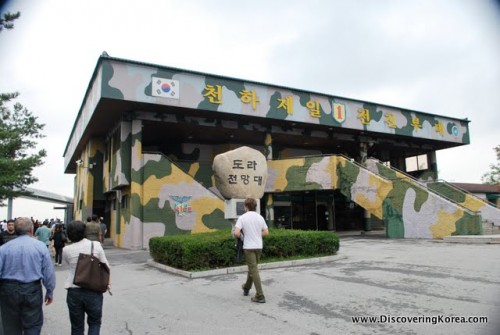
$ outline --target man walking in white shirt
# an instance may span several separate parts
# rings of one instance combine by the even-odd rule
[[[242,234],[244,237],[244,242],[243,247],[246,261],[248,268],[247,280],[242,287],[244,295],[247,296],[253,284],[255,286],[256,292],[255,296],[251,298],[251,302],[265,303],[265,298],[262,287],[260,276],[258,269],[258,263],[262,253],[263,243],[262,236],[269,235],[268,227],[263,217],[255,211],[257,206],[256,200],[252,198],[247,198],[244,203],[246,213],[239,217],[235,225],[234,236],[239,239]]]

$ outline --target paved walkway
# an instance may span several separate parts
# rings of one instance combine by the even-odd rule
[[[369,237],[341,237],[341,252],[346,258],[327,263],[262,270],[261,274],[267,303],[258,305],[242,295],[241,286],[245,278],[245,272],[191,279],[161,271],[146,264],[149,257],[147,251],[105,250],[112,265],[113,283],[113,296],[105,295],[102,334],[252,334],[418,334],[480,334],[491,335],[500,333],[500,246],[491,244],[472,245],[415,240],[391,240],[371,236]],[[65,267],[57,268],[58,285],[53,305],[44,307],[45,323],[42,334],[69,334],[70,327],[62,284],[66,275]],[[478,324],[443,323],[451,316],[488,316],[488,323]],[[393,322],[355,324],[351,319],[356,316],[372,316]],[[415,316],[428,317],[428,323],[397,323],[401,316]]]

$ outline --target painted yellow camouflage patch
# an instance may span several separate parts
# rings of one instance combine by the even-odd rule
[[[473,196],[466,194],[466,198],[464,202],[460,204],[462,205],[466,208],[472,211],[478,211],[486,205],[482,200]]]
[[[274,180],[274,184],[272,186],[272,190],[281,190],[281,191],[285,190],[288,184],[288,181],[286,177],[287,172],[290,168],[294,166],[298,166],[303,167],[305,163],[305,158],[298,158],[296,159],[276,160],[267,162],[268,169],[272,169],[278,172],[278,174]]]
[[[215,231],[218,229],[213,229],[206,227],[203,223],[203,216],[211,214],[215,209],[219,209],[224,213],[224,202],[217,198],[200,198],[202,199],[192,200],[191,203],[192,207],[196,209],[196,223],[190,233],[195,233],[210,232]]]
[[[437,238],[441,239],[446,236],[451,236],[452,233],[456,231],[456,223],[463,215],[463,210],[459,209],[452,213],[451,213],[440,210],[437,214],[437,223],[431,225],[430,228],[433,238]]]
[[[385,199],[389,193],[393,188],[392,182],[386,181],[381,178],[371,175],[369,177],[369,188],[374,189],[377,195],[373,200],[369,199],[366,195],[362,193],[357,193],[356,199],[354,199],[356,203],[368,210],[379,219],[383,219],[383,203]]]

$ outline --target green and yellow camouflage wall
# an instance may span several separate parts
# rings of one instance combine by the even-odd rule
[[[75,192],[74,197],[75,201],[74,212],[74,218],[85,221],[87,217],[93,215],[93,204],[94,200],[103,200],[104,198],[102,184],[103,177],[102,173],[103,169],[103,164],[104,146],[101,139],[90,139],[85,146],[81,153],[79,159],[82,163],[78,165],[75,181]]]
[[[130,156],[122,152],[115,157],[127,157],[130,163],[130,187],[121,188],[125,190],[130,189],[129,207],[122,208],[119,216],[120,226],[120,232],[115,239],[118,245],[129,248],[138,248],[148,245],[149,238],[157,236],[203,232],[230,227],[229,222],[224,219],[224,204],[223,200],[177,166],[167,157],[160,153],[143,153],[141,138],[141,120],[131,121],[130,133],[126,136],[122,136],[122,140],[130,143]],[[127,194],[122,194],[122,199],[127,196]],[[190,173],[197,174],[193,169]]]
[[[105,190],[106,192],[121,188],[122,187],[130,185],[131,173],[131,121],[122,121],[109,138],[106,143],[107,147],[106,166],[107,168],[105,180]]]
[[[120,136],[111,136],[104,149],[103,140],[90,140],[82,154],[82,161],[101,161],[98,166],[102,171],[100,189],[110,194],[115,194],[115,205],[111,213],[111,235],[117,246],[135,249],[146,246],[150,237],[163,235],[197,233],[229,227],[229,222],[224,219],[224,202],[214,188],[213,172],[207,163],[201,170],[199,162],[178,164],[166,155],[159,153],[144,153],[142,146],[142,120],[122,122],[115,132]],[[457,234],[481,234],[480,217],[468,209],[447,200],[397,172],[382,165],[367,164],[369,169],[363,167],[343,156],[327,156],[307,157],[278,160],[268,160],[268,177],[266,187],[268,195],[283,192],[315,190],[340,190],[342,194],[385,222],[388,238],[437,238]],[[77,199],[82,201],[82,207],[77,209],[77,215],[83,219],[92,213],[92,204],[103,192],[96,187],[95,174],[97,169],[81,169],[77,175]],[[230,148],[196,146],[204,151],[200,155],[205,158]],[[110,153],[103,162],[100,158],[105,149]],[[265,208],[272,203],[272,196],[268,196]],[[187,148],[191,152],[196,145]],[[286,149],[280,155],[287,155]],[[120,143],[113,142],[119,138]]]
[[[480,213],[483,221],[486,221],[492,223],[496,226],[500,226],[500,209],[492,205],[485,200],[463,191],[445,182],[434,182],[426,184],[428,188],[451,199],[472,211]]]
[[[423,188],[411,183],[404,179],[387,179],[370,171],[342,156],[329,156],[325,157],[308,157],[275,161],[268,161],[268,182],[266,186],[266,192],[281,192],[290,191],[339,189],[342,194],[370,212],[375,216],[385,221],[386,225],[387,236],[393,238],[440,238],[451,235],[480,234],[481,230],[480,216]]]

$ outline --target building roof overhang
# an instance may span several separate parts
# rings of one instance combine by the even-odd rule
[[[469,143],[468,121],[351,99],[260,83],[120,59],[102,56],[98,60],[64,153],[66,173],[75,173],[78,156],[90,138],[106,138],[120,121],[136,118],[138,113],[151,113],[177,116],[175,122],[149,123],[149,127],[156,127],[148,136],[172,137],[179,141],[197,142],[229,141],[235,137],[242,142],[263,143],[264,132],[255,131],[255,127],[273,134],[273,143],[285,143],[292,146],[322,148],[348,146],[354,147],[361,142],[371,142],[390,150],[399,151],[406,156],[448,148]],[[178,98],[162,97],[163,92],[154,92],[158,78],[179,87]],[[209,87],[219,87],[224,99],[222,103],[211,103]],[[195,119],[220,120],[209,126],[204,126],[191,120]],[[238,128],[220,126],[224,121],[237,123],[243,126]],[[280,107],[279,103],[286,104],[286,98],[293,107],[292,113]],[[243,94],[254,94],[257,101],[246,103]]]

